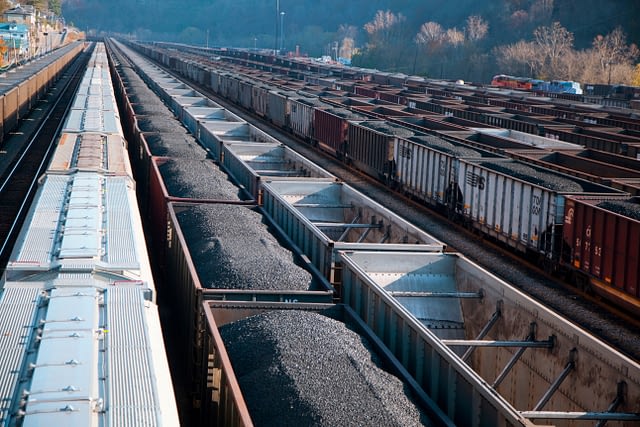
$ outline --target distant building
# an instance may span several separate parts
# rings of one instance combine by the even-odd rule
[[[23,24],[12,23],[0,23],[0,38],[7,49],[3,63],[15,61],[29,56],[30,38],[28,25]]]
[[[33,25],[36,23],[36,12],[35,8],[31,5],[23,5],[17,4],[15,7],[4,12],[3,17],[3,21],[8,22],[13,22],[18,24]]]

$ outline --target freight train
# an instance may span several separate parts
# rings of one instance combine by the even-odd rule
[[[324,276],[275,223],[263,214],[257,203],[262,180],[296,180],[336,183],[335,177],[195,91],[152,66],[142,65],[137,69],[145,80],[162,98],[152,102],[154,95],[132,71],[125,56],[114,55],[113,69],[119,91],[124,91],[135,101],[139,96],[147,100],[143,106],[122,97],[127,131],[132,134],[133,165],[139,180],[139,194],[150,237],[154,242],[154,257],[163,275],[160,288],[176,331],[174,369],[194,405],[202,410],[192,414],[193,407],[182,408],[189,423],[251,425],[245,408],[240,410],[233,399],[223,402],[202,374],[211,367],[203,334],[204,324],[202,305],[210,301],[227,301],[234,307],[279,306],[299,319],[279,331],[308,335],[301,328],[307,312],[334,311],[335,290]],[[359,388],[336,396],[343,406],[340,411],[319,393],[308,394],[280,384],[295,377],[286,372],[276,375],[264,374],[261,384],[271,388],[272,401],[262,398],[250,400],[253,419],[263,423],[289,416],[292,423],[310,424],[317,417],[354,415],[365,424],[377,416],[384,425],[407,409],[398,407],[397,412],[383,407],[396,405],[375,395],[395,383],[395,391],[401,382],[378,368],[379,362],[366,362],[369,378],[362,383],[377,389],[375,394]],[[302,387],[316,377],[316,384],[325,384],[327,367],[340,358],[348,357],[352,348],[339,345],[341,339],[353,339],[353,333],[338,324],[349,319],[338,319],[333,333],[334,345],[322,347],[333,353],[324,366],[308,367],[305,380],[297,384]],[[203,147],[189,145],[195,138],[177,135],[181,132],[171,129],[166,119],[175,113]],[[384,351],[359,345],[359,358],[392,360]],[[414,231],[427,241],[426,250],[442,250],[443,245],[414,227]],[[286,357],[276,354],[267,360],[268,344],[259,347],[267,362],[288,364]],[[298,405],[311,405],[319,411],[292,410],[278,405],[283,400]],[[429,424],[428,420],[419,421],[421,411],[411,402],[408,413],[415,413],[411,424]],[[321,328],[332,318],[314,315],[310,320]],[[219,167],[225,168],[240,186],[233,185]],[[358,375],[359,369],[345,367],[344,374]],[[378,213],[380,220],[390,220],[383,210]],[[369,410],[352,409],[368,402]],[[368,332],[366,327],[357,331],[363,338]],[[407,374],[399,371],[396,375],[407,381]],[[175,128],[182,129],[178,121],[170,118]],[[235,328],[241,335],[248,337],[247,331]],[[390,223],[384,230],[400,228]],[[217,165],[208,156],[223,160]],[[225,382],[226,371],[217,379]],[[416,403],[426,400],[419,394]],[[242,352],[233,359],[242,360]],[[395,236],[388,239],[395,244]],[[251,163],[256,169],[246,168]]]
[[[346,110],[357,101],[350,97],[314,96],[310,87],[295,86],[294,79],[268,80],[255,69],[243,77],[232,69],[226,70],[216,62],[179,61],[171,51],[158,50],[146,45],[137,45],[139,49],[233,102],[265,118],[395,188],[440,209],[487,236],[503,242],[549,269],[567,275],[572,282],[596,292],[631,311],[638,312],[640,306],[638,240],[632,239],[640,223],[627,212],[637,210],[637,204],[625,190],[633,190],[633,173],[635,160],[623,161],[627,178],[595,180],[605,185],[569,177],[517,161],[500,159],[502,155],[528,148],[547,153],[563,150],[575,153],[577,157],[606,154],[576,144],[558,145],[548,138],[509,131],[506,139],[494,131],[463,128],[434,131],[428,127],[408,129],[396,123],[407,119],[392,116],[384,121],[363,118],[363,109]],[[529,111],[593,120],[603,123],[612,121],[629,129],[628,143],[613,141],[617,136],[607,129],[594,128],[591,135],[587,129],[547,126],[544,131],[551,136],[573,132],[572,140],[600,150],[623,145],[628,154],[640,148],[632,129],[640,125],[637,121],[607,114],[596,114],[585,108],[564,109],[559,106],[543,106],[530,101]],[[601,223],[585,225],[582,233],[587,239],[575,238],[564,225],[575,203],[582,206],[581,195],[600,200],[599,204],[615,198],[622,207],[597,211],[612,223],[618,223],[630,233],[608,234],[610,241],[591,244],[591,236],[602,236],[607,233],[588,231],[593,227],[602,228]],[[451,151],[451,144],[461,143],[494,152],[493,159],[488,154],[460,149]],[[333,84],[344,89],[349,82],[334,79]],[[418,107],[426,103],[415,99],[406,105]],[[385,90],[381,88],[376,97],[378,104]],[[446,117],[433,121],[445,126]],[[281,84],[280,88],[289,86],[290,90],[277,89],[276,83]],[[358,82],[352,82],[353,90],[358,91]],[[428,121],[430,116],[413,112]],[[584,257],[594,261],[584,264]],[[623,249],[627,256],[618,256]]]
[[[0,324],[4,325],[0,344],[0,425],[133,425],[174,426],[180,423],[161,329],[155,289],[135,194],[135,187],[110,76],[104,44],[96,45],[54,147],[54,151],[0,282]]]
[[[425,235],[359,192],[312,167],[245,122],[158,67],[127,51],[132,63],[116,67],[125,74],[134,68],[223,168],[254,197],[262,195],[261,209],[267,221],[290,246],[297,247],[322,276],[331,281],[342,304],[332,305],[303,290],[295,295],[282,290],[230,290],[215,288],[227,282],[227,267],[207,272],[216,262],[204,249],[210,241],[223,248],[232,233],[252,247],[251,231],[237,205],[238,222],[229,210],[220,210],[224,202],[192,199],[192,188],[186,193],[191,199],[172,202],[171,192],[152,204],[155,212],[168,205],[169,219],[151,234],[166,240],[163,258],[167,264],[167,278],[183,351],[190,356],[179,368],[189,370],[194,403],[203,420],[220,425],[248,425],[268,418],[310,423],[297,418],[301,411],[325,424],[343,424],[346,416],[363,424],[388,424],[392,421],[364,421],[359,416],[375,416],[386,403],[353,402],[358,383],[350,372],[354,365],[361,366],[360,357],[352,357],[349,369],[342,365],[342,356],[334,352],[345,340],[342,332],[333,332],[332,322],[310,312],[331,312],[363,336],[420,399],[434,425],[508,425],[531,426],[538,420],[563,426],[579,425],[577,419],[606,420],[627,426],[638,420],[636,399],[624,400],[627,392],[634,397],[640,381],[640,367],[469,260],[455,253],[444,253],[437,241],[425,245]],[[149,128],[133,141],[136,169],[170,186],[185,173],[174,168],[175,175],[160,172],[146,151],[168,148],[147,138],[159,132]],[[142,96],[131,79],[119,83],[122,93],[131,96],[125,123],[147,127],[145,111],[155,109],[148,94],[144,106],[135,102]],[[167,138],[171,160],[185,154],[183,138]],[[313,101],[290,106],[291,116],[313,116]],[[263,112],[282,111],[276,100],[258,99]],[[247,247],[246,261],[259,265],[258,254]],[[206,227],[193,229],[193,213],[205,219]],[[193,188],[212,178],[190,176]],[[444,152],[457,151],[466,147],[441,143]],[[226,85],[230,92],[242,91],[240,80]],[[384,130],[386,126],[373,122],[367,130]],[[494,152],[485,152],[487,162],[497,162]],[[347,392],[330,391],[337,385],[346,385]],[[367,408],[364,414],[350,415],[354,408]],[[598,390],[593,389],[593,375],[599,375]],[[290,406],[278,410],[283,395]],[[267,274],[261,282],[267,287],[271,274]],[[188,72],[199,74],[196,62]],[[326,379],[316,377],[317,371],[326,372]],[[300,122],[291,128],[306,129]],[[326,333],[335,338],[324,342]],[[598,412],[607,406],[611,412]]]
[[[36,104],[53,85],[67,66],[83,50],[83,42],[74,42],[52,52],[48,55],[28,63],[16,70],[2,73],[2,83],[0,87],[0,146],[9,133],[14,131],[20,120],[25,118]]]
[[[549,93],[565,93],[581,95],[583,92],[580,83],[572,81],[566,81],[556,80],[548,81],[523,77],[516,77],[504,74],[500,74],[493,77],[491,83],[492,86],[514,89],[520,89],[538,92]]]

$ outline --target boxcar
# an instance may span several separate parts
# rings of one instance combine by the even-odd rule
[[[557,245],[564,212],[565,196],[573,194],[621,194],[621,192],[612,188],[546,170],[541,168],[510,160],[479,160],[461,159],[457,173],[456,186],[450,189],[450,200],[455,203],[455,209],[464,219],[483,232],[524,252],[531,251],[549,258],[557,258]]]
[[[591,289],[601,294],[636,313],[640,311],[640,204],[637,197],[632,199],[605,197],[576,196],[567,197],[564,212],[563,243],[563,261],[570,267],[584,274],[582,285],[592,284]]]

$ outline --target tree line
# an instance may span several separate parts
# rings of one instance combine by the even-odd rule
[[[84,30],[93,30],[97,33],[119,33],[142,40],[172,41],[192,44],[274,49],[276,25],[283,25],[280,41],[286,52],[299,52],[315,57],[323,55],[353,57],[357,64],[385,70],[486,82],[494,74],[503,73],[547,75],[548,65],[538,66],[541,60],[535,59],[533,68],[515,60],[498,62],[501,51],[520,41],[531,43],[536,41],[534,31],[541,27],[551,27],[555,21],[573,35],[572,53],[581,54],[591,50],[593,39],[599,35],[604,38],[619,25],[629,41],[640,41],[640,0],[460,0],[445,2],[438,0],[279,0],[278,4],[285,15],[277,17],[274,0],[62,0],[64,18]],[[618,61],[604,61],[609,64],[603,74],[617,82],[619,75],[626,75]],[[580,63],[553,65],[565,74],[575,75]]]
[[[429,21],[422,24],[415,35],[407,31],[403,14],[380,10],[364,27],[368,37],[365,46],[353,55],[353,65],[379,68],[433,77],[485,81],[489,77],[486,71],[498,69],[502,73],[548,80],[569,80],[599,84],[620,83],[630,85],[640,85],[640,64],[636,63],[640,55],[640,51],[636,45],[628,42],[624,31],[620,25],[607,34],[595,36],[588,48],[578,49],[574,48],[574,34],[557,22],[535,27],[528,38],[511,43],[491,47],[486,41],[490,27],[489,22],[479,15],[472,15],[467,18],[463,27],[446,28],[437,22]],[[347,37],[348,45],[352,44],[351,39]]]

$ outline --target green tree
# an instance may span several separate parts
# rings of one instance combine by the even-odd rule
[[[37,10],[44,11],[48,10],[48,1],[46,0],[26,0],[25,4],[34,6]]]
[[[61,16],[62,12],[61,7],[61,0],[49,0],[48,2],[48,6],[50,10],[58,16]]]

